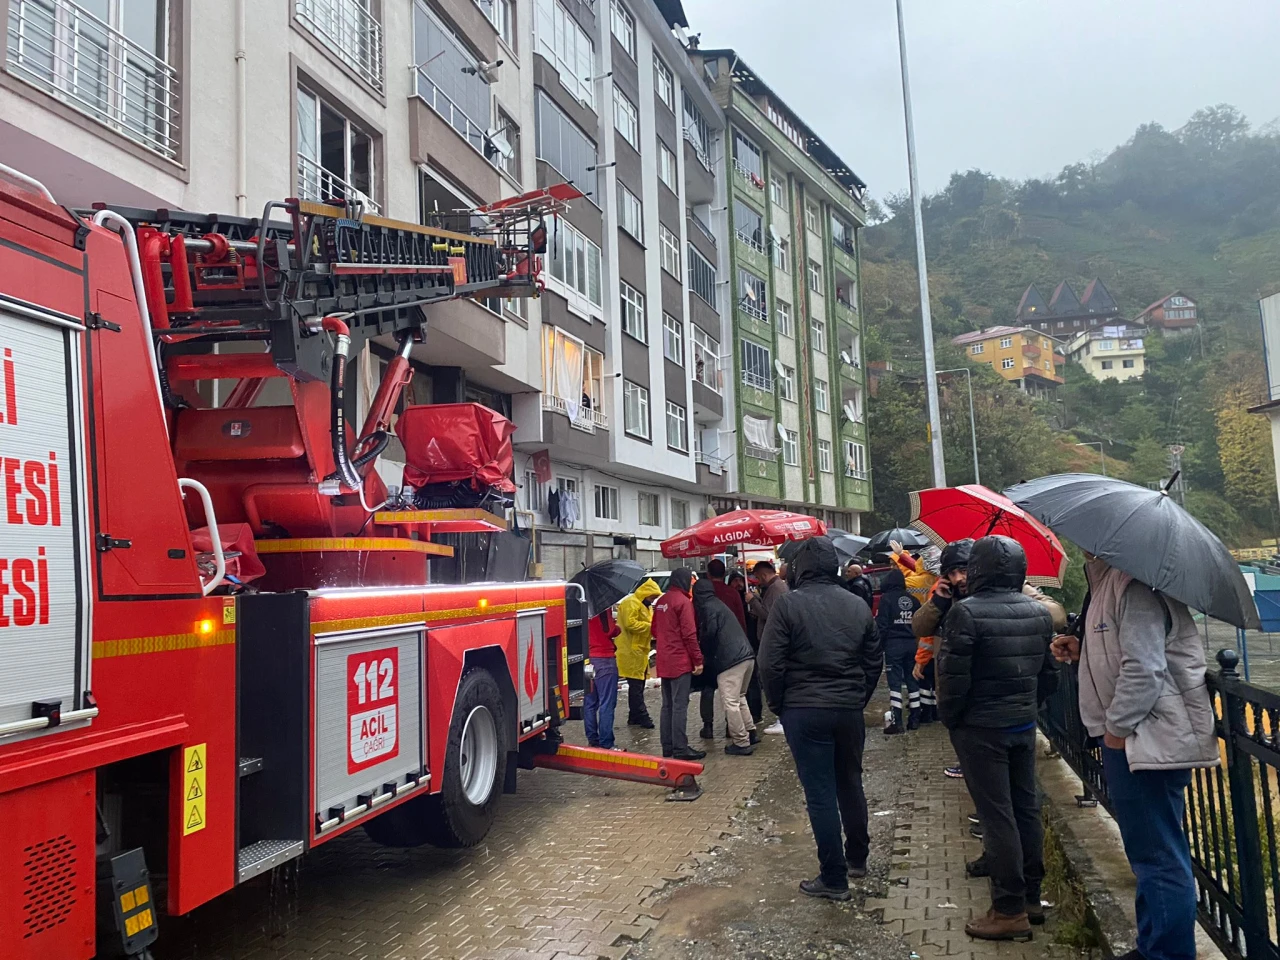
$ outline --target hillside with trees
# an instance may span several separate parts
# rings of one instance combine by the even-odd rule
[[[1277,503],[1268,420],[1246,410],[1266,397],[1257,299],[1280,290],[1280,130],[1273,124],[1255,131],[1234,107],[1221,105],[1198,111],[1176,132],[1149,123],[1100,161],[1072,163],[1052,179],[1006,180],[978,170],[953,174],[947,187],[923,202],[938,369],[972,366],[981,481],[994,489],[1049,472],[1101,470],[1100,442],[1109,472],[1146,485],[1169,477],[1168,445],[1181,443],[1186,506],[1232,545],[1254,544],[1277,530]],[[1177,289],[1197,301],[1201,323],[1195,331],[1174,337],[1147,336],[1147,373],[1127,383],[1093,381],[1082,367],[1067,362],[1064,384],[1052,399],[1033,399],[1006,382],[986,364],[971,364],[949,338],[970,330],[1014,322],[1017,304],[1029,283],[1049,291],[1064,279],[1080,290],[1094,276],[1102,279],[1128,318]],[[907,519],[907,491],[931,485],[912,214],[909,196],[899,194],[872,208],[874,224],[863,233],[863,302],[867,323],[866,360],[890,361],[892,369],[880,377],[869,406],[877,517],[865,519],[864,529]],[[942,404],[948,483],[973,481],[968,402],[963,375],[943,377]]]

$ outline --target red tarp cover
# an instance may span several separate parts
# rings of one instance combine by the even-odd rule
[[[460,403],[410,406],[399,417],[395,430],[405,449],[406,459],[404,482],[416,488],[435,483],[471,480],[505,493],[513,493],[516,488],[512,480],[514,461],[510,438],[515,430],[514,424],[502,415],[480,404]]]

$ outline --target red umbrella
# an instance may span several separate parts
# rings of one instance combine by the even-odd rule
[[[728,546],[740,544],[778,545],[789,540],[801,540],[825,534],[825,522],[806,515],[777,510],[735,510],[701,522],[689,527],[663,542],[661,548],[663,556],[669,558],[687,558],[705,556],[723,552]]]
[[[1052,531],[1004,496],[980,485],[962,485],[957,487],[935,488],[910,493],[912,513],[910,523],[940,546],[959,539],[974,538],[995,534],[1010,537],[1023,546],[1028,560],[1027,580],[1035,585],[1060,587],[1068,561],[1064,548]]]

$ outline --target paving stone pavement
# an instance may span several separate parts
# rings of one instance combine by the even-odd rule
[[[310,853],[294,878],[282,871],[258,879],[183,918],[166,919],[154,952],[157,960],[323,960],[327,958],[501,960],[563,960],[568,957],[621,959],[655,926],[665,910],[655,903],[659,891],[686,878],[735,827],[731,820],[760,782],[788,757],[783,737],[770,736],[752,758],[727,757],[722,738],[711,747],[702,778],[703,797],[694,803],[665,803],[665,790],[544,770],[520,772],[519,793],[503,798],[495,827],[484,843],[470,850],[392,849],[376,846],[357,829]],[[619,708],[618,744],[641,752],[660,753],[657,732],[626,726],[625,695]],[[699,723],[695,696],[691,705],[690,737],[695,744]],[[583,743],[581,723],[569,723],[566,739]],[[658,691],[650,691],[650,712],[658,715]]]
[[[1027,943],[995,943],[970,939],[962,929],[967,921],[986,912],[992,903],[987,879],[967,879],[964,864],[982,855],[981,841],[970,836],[967,815],[974,810],[963,780],[947,778],[942,772],[956,757],[942,724],[932,724],[903,735],[907,745],[896,809],[895,837],[885,897],[865,902],[865,910],[882,910],[882,923],[904,939],[922,960],[938,958],[977,960],[992,958],[1039,958],[1073,951],[1052,945],[1054,923],[1051,913],[1047,926],[1034,928],[1034,940]]]

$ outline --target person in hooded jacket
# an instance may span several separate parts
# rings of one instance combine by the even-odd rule
[[[724,707],[731,743],[725,746],[726,754],[738,756],[751,755],[757,740],[754,721],[745,701],[745,690],[755,667],[754,654],[744,631],[731,610],[719,597],[714,583],[708,579],[700,579],[693,587],[693,602],[699,642],[704,658],[704,676],[713,676]]]
[[[912,618],[921,605],[914,595],[908,592],[904,575],[900,569],[894,568],[885,573],[881,581],[881,595],[875,621],[885,650],[885,672],[890,694],[891,721],[885,725],[884,734],[900,734],[904,731],[902,687],[907,687],[909,712],[905,729],[916,730],[920,724],[921,707],[919,682],[912,672],[917,643],[912,627]]]
[[[649,654],[652,642],[652,605],[663,592],[654,580],[647,579],[618,604],[618,623],[621,633],[617,641],[617,663],[619,675],[628,681],[628,725],[651,729],[655,726],[649,714],[644,698],[645,685],[649,668]]]
[[[1028,561],[1019,543],[1004,536],[986,536],[974,542],[967,570],[968,596],[954,603],[942,624],[936,666],[939,715],[949,732],[983,828],[983,855],[990,877],[993,907],[983,916],[970,921],[964,929],[972,937],[989,940],[1031,940],[1031,922],[1044,922],[1039,890],[1043,876],[1043,834],[1035,774],[1036,727],[1039,705],[1057,688],[1058,674],[1049,646],[1054,634],[1053,619],[1047,607],[1022,593]]]
[[[763,631],[757,663],[766,703],[780,718],[803,787],[821,868],[819,877],[799,884],[805,895],[836,900],[849,900],[848,878],[865,876],[869,845],[867,805],[862,782],[862,760],[865,735],[864,714],[885,663],[877,627],[867,604],[847,591],[837,580],[838,558],[831,540],[823,535],[805,542],[790,563],[795,588],[775,600]]]
[[[692,677],[702,673],[704,660],[699,646],[696,623],[691,597],[693,571],[685,566],[672,571],[667,590],[654,604],[652,631],[656,647],[656,674],[662,681],[662,707],[660,717],[660,738],[664,757],[699,760],[705,757],[705,752],[689,748],[687,735],[688,703]]]

